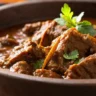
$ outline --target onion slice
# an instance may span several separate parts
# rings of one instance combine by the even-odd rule
[[[42,69],[44,69],[49,61],[52,57],[57,47],[59,42],[60,42],[60,37],[62,36],[59,36],[54,44],[48,54],[44,61],[43,66],[42,64]]]

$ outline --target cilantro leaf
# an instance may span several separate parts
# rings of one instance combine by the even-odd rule
[[[92,25],[89,21],[85,20],[83,21],[78,23],[78,25]]]
[[[34,69],[38,69],[42,68],[42,63],[43,65],[44,60],[41,59],[41,60],[36,61],[34,64]]]
[[[79,60],[78,64],[82,62],[85,58],[83,57],[80,59]]]
[[[74,60],[78,58],[79,54],[78,50],[75,50],[70,53],[69,54],[65,53],[63,56],[65,59]]]
[[[82,16],[83,18],[84,12],[81,12],[78,16],[74,16],[73,18],[74,13],[75,12],[71,11],[71,9],[68,4],[65,3],[63,7],[61,9],[62,14],[61,12],[60,14],[60,18],[54,20],[59,24],[61,25],[65,25],[69,28],[74,27],[76,27],[76,24],[81,21]],[[62,20],[62,21],[61,22],[61,20]]]
[[[88,21],[81,21],[83,22],[79,22],[76,26],[76,29],[81,33],[86,34],[90,34],[92,36],[96,35],[96,31],[93,27],[91,23]]]
[[[75,27],[75,22],[72,21],[72,17],[74,13],[70,11],[72,10],[71,9],[68,4],[65,3],[63,7],[62,6],[61,11],[63,13],[60,14],[60,18],[63,18],[66,23],[67,27]]]
[[[71,12],[71,9],[68,4],[65,3],[63,7],[61,9],[62,15],[64,15],[69,18],[71,19],[73,15],[73,12]]]
[[[79,58],[74,61],[75,64],[78,64],[82,62],[85,58],[83,57],[81,58],[79,60]]]
[[[63,18],[56,18],[55,20],[58,24],[62,26],[65,25],[65,22]]]
[[[76,28],[80,33],[84,34],[88,34],[92,36],[96,35],[96,31],[93,27],[91,23],[88,21],[84,21],[80,22],[84,14],[84,12],[82,12],[77,16],[73,16],[74,14],[73,10],[72,12],[70,6],[69,5],[65,3],[63,7],[61,9],[60,18],[55,19],[56,22],[61,25],[65,25],[69,28],[76,27]]]
[[[76,27],[76,28],[79,32],[84,34],[88,34],[92,36],[96,35],[96,30],[92,27],[94,26],[90,25],[78,24]]]

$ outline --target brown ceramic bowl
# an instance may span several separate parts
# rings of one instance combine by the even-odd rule
[[[91,80],[93,79],[73,80],[67,80],[55,79],[43,78],[35,77],[27,75],[12,73],[5,69],[0,69],[0,96],[71,96],[79,96],[77,95],[84,96],[92,96],[92,94],[96,94],[95,89],[96,91],[96,79]],[[11,26],[20,24],[24,23],[33,22],[40,20],[52,19],[59,16],[58,14],[60,13],[60,9],[64,2],[62,1],[57,0],[55,1],[43,1],[45,2],[39,1],[37,2],[34,0],[31,2],[19,3],[15,4],[7,5],[0,7],[0,29],[5,28],[11,27]],[[83,1],[83,2],[82,2],[71,1],[67,2],[72,8],[75,12],[77,14],[81,12],[81,11],[85,11],[85,16],[87,17],[96,18],[96,3],[91,1],[87,2]]]

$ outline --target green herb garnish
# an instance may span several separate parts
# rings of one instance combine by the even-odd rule
[[[35,62],[34,65],[34,69],[38,69],[42,68],[42,63],[43,65],[44,60],[39,60]]]
[[[71,60],[75,60],[79,57],[79,53],[78,50],[75,50],[70,53],[69,54],[65,53],[64,53],[63,57],[66,59]]]
[[[83,21],[79,23],[76,27],[76,28],[80,33],[85,34],[90,34],[92,36],[96,35],[96,31],[93,27],[90,22],[86,21]]]
[[[69,28],[76,27],[77,30],[81,33],[86,34],[90,34],[92,36],[96,35],[96,29],[95,31],[92,25],[89,21],[81,21],[82,18],[84,14],[84,12],[82,12],[77,16],[73,16],[74,14],[75,13],[71,11],[71,9],[68,4],[65,3],[63,7],[61,9],[60,17],[55,19],[55,21],[59,24],[63,26],[64,25],[65,25]]]
[[[81,58],[79,60],[79,58],[74,61],[75,64],[78,64],[82,62],[85,58],[83,57]]]

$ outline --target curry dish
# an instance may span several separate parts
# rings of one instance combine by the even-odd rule
[[[47,21],[32,23],[26,24],[22,26],[16,27],[14,27],[0,31],[0,67],[3,68],[7,68],[12,72],[14,72],[26,74],[34,76],[43,77],[53,78],[70,79],[88,79],[92,78],[92,79],[96,78],[96,40],[95,36],[96,35],[92,36],[88,34],[83,34],[78,31],[75,27],[69,28],[65,25],[62,26],[59,24],[54,20],[47,20]],[[89,19],[89,21],[93,23],[92,27],[93,25],[94,31],[96,28],[96,26],[94,25],[96,21],[93,19]]]

